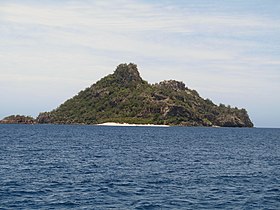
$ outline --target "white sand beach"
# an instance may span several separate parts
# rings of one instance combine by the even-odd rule
[[[151,127],[171,127],[168,125],[163,125],[147,124],[135,124],[121,123],[109,122],[105,122],[107,123],[98,124],[96,125],[103,126],[135,126],[140,127],[140,126],[144,127],[142,126]]]

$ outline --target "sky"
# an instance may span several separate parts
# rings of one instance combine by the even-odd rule
[[[235,107],[245,108],[256,127],[280,127],[280,11],[280,0],[123,0],[15,0],[0,0],[0,118],[13,114],[22,114],[36,117],[40,112],[50,111],[85,88],[91,85],[103,77],[113,72],[119,63],[136,63],[143,79],[152,84],[164,80],[173,79],[184,82],[188,88],[197,90],[203,98],[209,98],[216,104],[221,103]]]

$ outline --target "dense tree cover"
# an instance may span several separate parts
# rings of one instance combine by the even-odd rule
[[[209,99],[202,99],[197,92],[186,87],[184,83],[173,80],[165,81],[152,85],[145,81],[141,78],[136,65],[131,64],[120,64],[116,69],[114,73],[107,76],[100,80],[95,84],[78,93],[78,94],[61,105],[56,109],[50,112],[41,113],[36,120],[40,123],[77,124],[94,124],[108,122],[131,123],[141,123],[196,126],[220,126],[243,127],[252,127],[253,125],[245,109],[232,108],[221,104],[217,106]]]

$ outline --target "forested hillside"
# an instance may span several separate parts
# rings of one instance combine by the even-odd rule
[[[150,84],[141,78],[136,64],[129,64],[120,64],[113,73],[103,78],[96,83],[82,91],[52,111],[39,114],[36,122],[40,123],[73,124],[95,124],[107,122],[130,123],[164,124],[169,125],[198,126],[212,126],[235,127],[254,127],[245,109],[231,108],[233,107],[222,105],[215,105],[211,100],[200,97],[197,91],[189,89],[183,82],[173,80],[163,81],[157,84]]]

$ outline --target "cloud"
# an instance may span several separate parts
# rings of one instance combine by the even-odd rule
[[[33,52],[46,50],[47,54],[53,49],[55,55],[63,59],[63,54],[67,59],[70,51],[78,51],[85,55],[93,52],[113,57],[134,57],[148,57],[173,60],[175,62],[204,62],[229,63],[244,53],[245,47],[255,49],[259,47],[259,43],[246,40],[240,40],[227,36],[231,34],[238,36],[258,31],[275,29],[277,22],[260,17],[226,14],[196,14],[191,11],[168,5],[150,4],[139,1],[117,1],[113,3],[109,1],[66,1],[62,4],[57,4],[50,0],[50,4],[31,4],[9,3],[2,5],[0,9],[2,25],[1,29],[3,38],[0,42],[1,46],[8,48],[14,47],[19,52],[19,48]],[[246,54],[248,58],[243,62],[254,60],[254,56]],[[223,41],[217,40],[217,36],[221,36]],[[18,55],[27,59],[26,56]]]
[[[220,14],[216,15],[210,14],[197,14],[190,11],[185,11],[180,8],[174,8],[170,9],[169,6],[159,6],[159,4],[149,4],[138,1],[90,1],[91,5],[86,1],[68,1],[71,3],[57,4],[47,4],[42,5],[30,4],[18,4],[8,3],[1,6],[0,10],[4,19],[11,22],[25,24],[38,24],[36,25],[64,28],[73,28],[92,27],[101,30],[110,31],[118,29],[125,32],[133,30],[136,31],[143,31],[147,30],[177,32],[195,32],[201,27],[202,31],[214,29],[216,34],[217,29],[223,30],[235,27],[249,29],[260,28],[267,29],[276,27],[278,21],[274,20],[272,23],[270,19],[256,17],[248,15],[242,15]]]
[[[257,89],[263,93],[271,88],[278,91],[280,87],[276,85],[279,78],[279,47],[280,41],[279,18],[275,18],[276,14],[262,13],[253,2],[244,4],[215,1],[208,2],[202,1],[137,1],[122,0],[114,1],[56,1],[52,0],[44,1],[29,0],[24,2],[20,1],[5,1],[0,3],[0,81],[19,81],[19,84],[40,82],[45,83],[52,81],[55,88],[60,85],[79,84],[82,88],[91,83],[112,72],[116,65],[122,62],[133,62],[137,63],[144,78],[151,82],[172,78],[185,81],[191,88],[201,90],[203,95],[236,94],[244,94],[244,90],[253,91]],[[56,90],[50,90],[54,95]],[[273,7],[266,4],[266,8]]]

